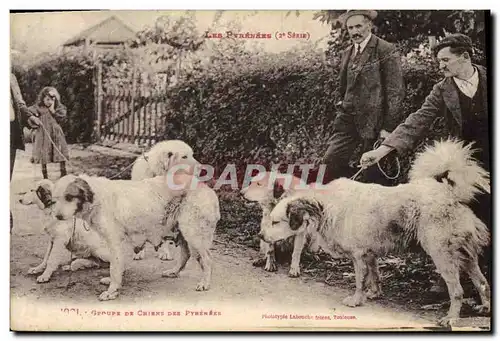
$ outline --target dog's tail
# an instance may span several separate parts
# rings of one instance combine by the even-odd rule
[[[472,148],[473,143],[465,144],[465,142],[454,138],[450,138],[445,140],[437,141],[431,146],[427,146],[423,152],[418,153],[412,165],[409,175],[410,182],[422,179],[432,178],[439,182],[448,184],[456,200],[463,203],[467,203],[474,199],[476,195],[482,192],[490,193],[490,175],[479,163],[472,155],[476,150]]]

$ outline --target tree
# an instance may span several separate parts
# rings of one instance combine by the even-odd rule
[[[378,15],[374,22],[375,32],[381,37],[389,41],[397,43],[405,41],[408,47],[416,47],[429,36],[444,37],[446,34],[459,32],[470,36],[477,48],[484,51],[486,43],[485,25],[489,11],[457,10],[379,10]],[[346,41],[346,35],[338,18],[346,11],[334,10],[322,10],[315,13],[314,19],[331,24],[332,31],[341,30],[339,37],[341,41]]]

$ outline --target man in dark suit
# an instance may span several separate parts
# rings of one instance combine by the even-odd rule
[[[420,109],[408,116],[383,142],[379,148],[365,153],[361,158],[361,167],[366,168],[371,166],[390,153],[406,153],[415,149],[418,143],[425,137],[436,118],[443,117],[450,135],[468,142],[475,142],[473,147],[478,150],[474,156],[480,161],[486,170],[490,171],[489,122],[487,91],[487,71],[485,67],[473,64],[471,60],[473,51],[471,39],[463,34],[453,34],[444,38],[433,48],[433,52],[439,62],[439,67],[444,74],[445,78],[435,85]],[[477,216],[491,229],[491,195],[482,193],[470,206]],[[489,251],[488,249],[482,261],[489,261]]]
[[[328,149],[323,159],[323,163],[327,166],[324,178],[325,184],[336,178],[353,176],[355,170],[349,166],[349,161],[357,147],[361,144],[364,151],[373,149],[373,145],[379,138],[387,136],[397,125],[402,119],[402,101],[404,97],[405,89],[400,56],[394,45],[372,34],[372,21],[377,15],[376,11],[354,10],[344,13],[342,20],[354,44],[343,51],[339,80],[340,92],[342,96],[341,111],[337,114],[334,124],[334,133]],[[367,177],[373,182],[378,176],[374,174]]]

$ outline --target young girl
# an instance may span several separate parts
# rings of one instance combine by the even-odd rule
[[[47,168],[47,163],[60,163],[60,169],[61,177],[67,174],[65,161],[69,158],[68,148],[63,131],[60,125],[66,120],[66,107],[61,103],[58,91],[53,87],[46,87],[41,90],[38,96],[36,104],[30,107],[29,110],[40,119],[42,126],[36,126],[32,125],[32,128],[36,129],[34,137],[32,160],[33,163],[40,163],[42,168],[43,179],[48,179]]]

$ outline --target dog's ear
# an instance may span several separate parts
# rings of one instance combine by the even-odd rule
[[[289,224],[291,229],[295,231],[299,229],[303,225],[304,221],[309,218],[309,214],[300,200],[296,200],[288,204],[286,212],[289,219]]]
[[[277,179],[274,181],[273,192],[273,197],[276,199],[278,199],[282,196],[285,191],[282,181],[279,180],[281,179]]]
[[[312,218],[319,220],[321,217],[323,210],[323,206],[319,202],[303,199],[299,199],[293,201],[288,204],[287,209],[287,215],[289,219],[289,225],[292,230],[296,230],[300,228],[305,222]]]
[[[77,211],[81,211],[84,203],[92,203],[94,199],[94,193],[87,182],[80,178],[76,178],[73,182],[69,184],[65,192],[65,197],[70,200],[75,198],[79,200],[78,207]]]
[[[52,203],[52,194],[50,190],[45,187],[41,185],[36,188],[35,193],[38,198],[45,208],[48,208]]]

